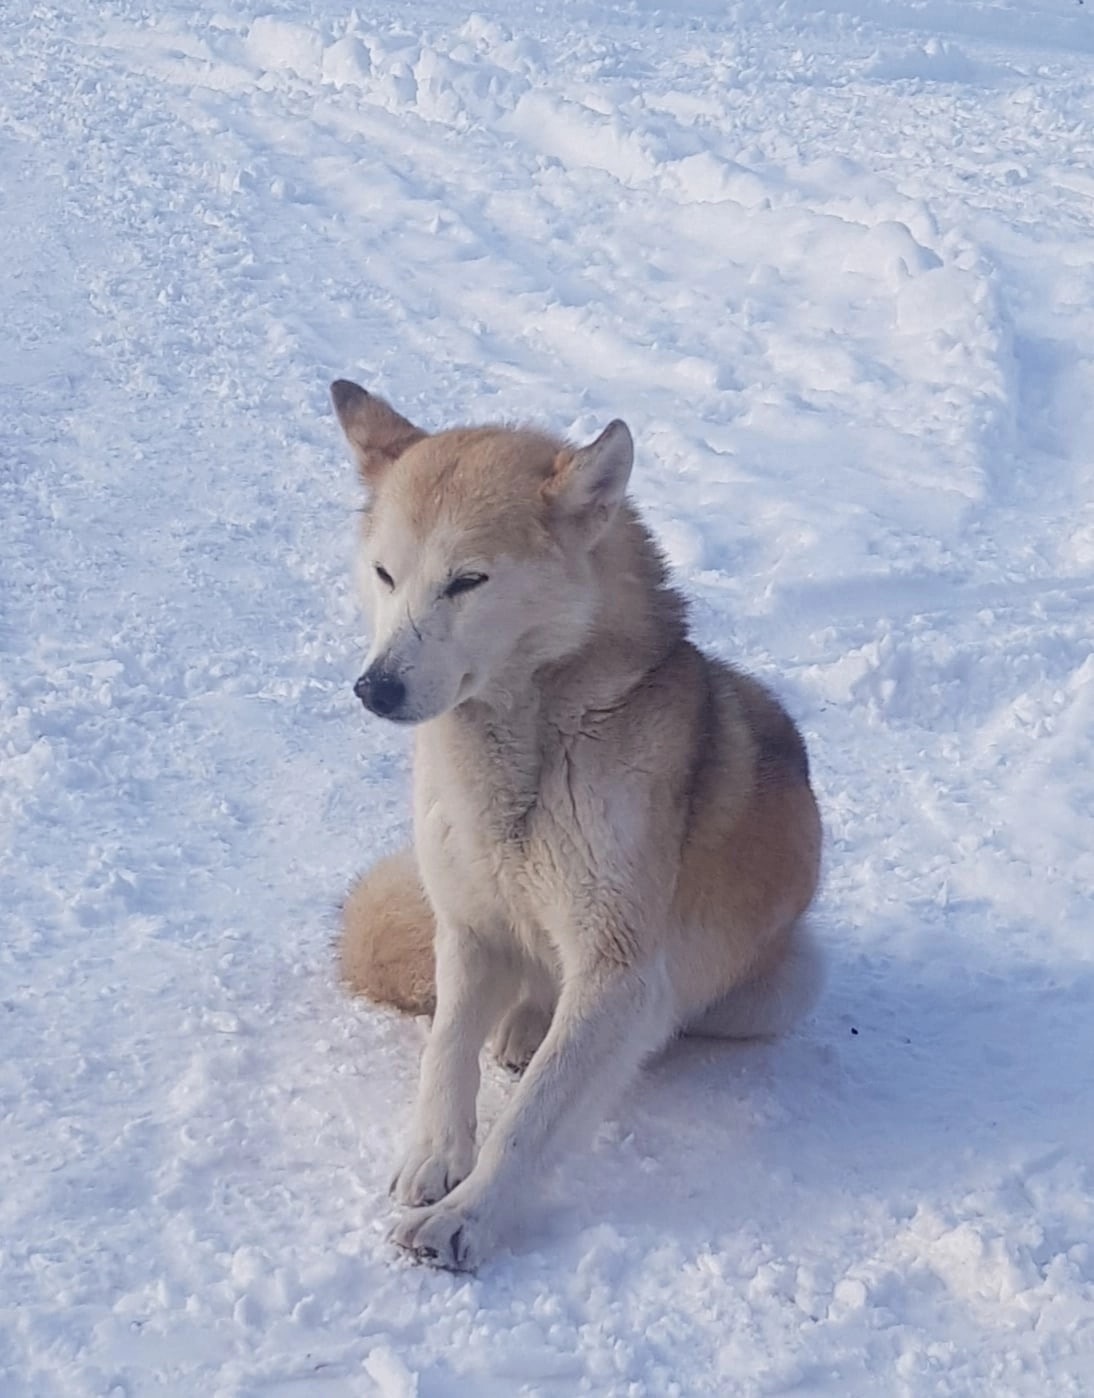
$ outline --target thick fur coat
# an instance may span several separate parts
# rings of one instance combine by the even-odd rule
[[[698,650],[688,637],[686,611],[650,536],[624,495],[634,457],[630,432],[619,421],[582,449],[537,432],[501,427],[457,429],[428,436],[366,390],[339,380],[332,397],[369,493],[360,546],[360,578],[374,638],[357,691],[368,709],[414,728],[414,848],[381,862],[357,884],[346,905],[341,960],[350,985],[379,1002],[431,1016],[413,1132],[392,1189],[406,1210],[393,1235],[401,1247],[446,1267],[471,1269],[497,1245],[562,1142],[611,1104],[645,1059],[678,1032],[741,1037],[781,1032],[809,1006],[819,983],[820,960],[804,919],[818,882],[822,833],[802,739],[780,703],[758,682]],[[503,1062],[525,1071],[505,1110],[477,1151],[476,1116],[480,1050],[489,1037]]]

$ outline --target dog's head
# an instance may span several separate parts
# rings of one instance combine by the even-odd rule
[[[577,651],[586,635],[598,600],[591,554],[617,516],[631,470],[634,446],[627,425],[616,420],[590,445],[576,449],[539,432],[505,427],[462,428],[429,435],[398,414],[386,401],[343,379],[332,384],[332,398],[368,494],[360,547],[359,580],[374,639],[355,691],[370,711],[407,724],[431,719],[476,696],[501,702],[535,669]]]

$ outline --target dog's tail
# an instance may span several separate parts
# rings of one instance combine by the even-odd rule
[[[357,880],[344,901],[340,953],[342,975],[353,992],[413,1015],[432,1015],[435,1004],[434,916],[419,878],[413,852],[408,848],[384,859]]]

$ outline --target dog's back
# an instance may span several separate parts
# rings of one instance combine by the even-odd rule
[[[680,994],[689,1007],[689,1027],[701,1020],[714,1033],[716,1003],[734,993],[736,1006],[748,1002],[739,989],[755,981],[748,1019],[737,1024],[727,1008],[720,1032],[738,1038],[787,1028],[785,1000],[765,1019],[759,1008],[760,992],[783,961],[797,956],[808,935],[800,920],[814,898],[820,870],[821,824],[810,782],[806,748],[796,727],[778,700],[754,679],[716,660],[702,657],[712,719],[701,727],[693,814],[681,852],[674,930],[686,949],[679,960]],[[819,976],[813,989],[801,985],[795,997],[802,1011],[819,988]],[[819,972],[819,958],[811,954],[810,965]]]

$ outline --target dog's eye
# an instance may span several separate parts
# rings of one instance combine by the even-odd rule
[[[379,565],[375,565],[375,573],[382,583],[389,588],[393,588],[394,584],[391,576],[383,566]]]
[[[488,575],[482,574],[466,574],[455,578],[445,587],[443,595],[447,598],[453,598],[477,588],[488,580]]]

